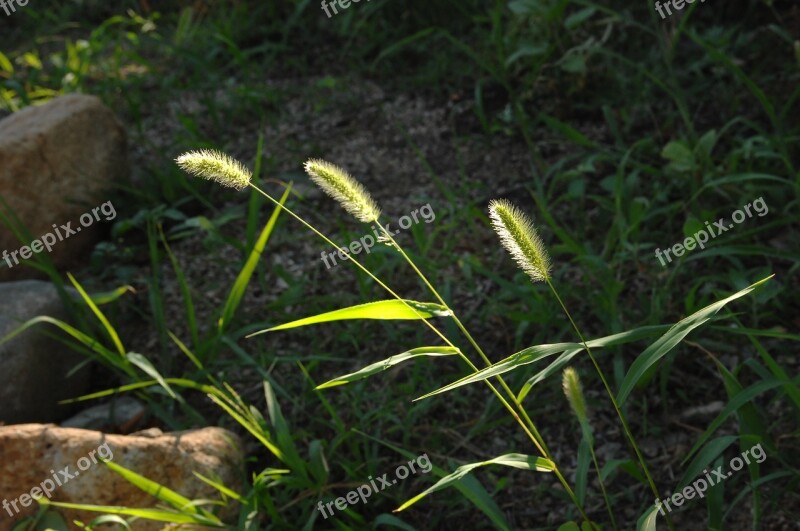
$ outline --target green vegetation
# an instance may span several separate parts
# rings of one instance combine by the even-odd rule
[[[222,519],[216,505],[194,503],[110,462],[109,466],[160,499],[161,509],[95,508],[116,525],[134,517],[252,529],[593,529],[661,529],[769,529],[798,520],[800,384],[796,359],[800,123],[800,50],[797,9],[778,0],[695,4],[664,21],[649,2],[562,0],[360,2],[329,19],[315,2],[234,2],[223,5],[164,2],[155,13],[146,2],[30,4],[1,22],[0,107],[10,113],[70,91],[97,94],[121,117],[130,135],[134,176],[112,198],[120,211],[108,235],[80,269],[63,276],[40,254],[36,265],[61,286],[65,278],[84,298],[73,310],[76,327],[43,316],[25,325],[55,324],[72,344],[113,378],[81,401],[129,391],[147,400],[153,424],[172,429],[221,424],[247,439],[247,490],[238,493],[205,477],[239,519]],[[319,254],[381,228],[380,222],[430,201],[438,217],[376,247],[327,272]],[[239,193],[187,176],[174,159],[194,149],[223,151],[252,169],[252,187]],[[663,517],[653,504],[759,443],[768,456]],[[324,520],[317,507],[425,452],[435,466]],[[663,266],[655,255],[759,199],[769,209]],[[344,166],[362,186],[339,180],[328,166],[301,165],[313,156]],[[518,246],[518,270],[491,229],[501,223]],[[315,195],[315,182],[345,204],[364,224],[354,223],[332,200]],[[52,525],[50,503],[26,529]],[[0,219],[24,239],[24,229],[0,209]]]

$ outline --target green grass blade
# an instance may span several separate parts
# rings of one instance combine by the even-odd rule
[[[744,497],[753,492],[760,486],[771,481],[786,477],[796,476],[796,472],[788,470],[779,470],[750,483],[743,487],[741,491],[737,495],[731,502],[723,516],[723,521],[727,519],[729,513],[739,508],[739,504]]]
[[[0,340],[0,344],[5,343],[26,330],[39,323],[49,323],[61,329],[110,364],[122,370],[131,377],[135,377],[135,373],[128,360],[123,356],[119,356],[92,338],[68,324],[60,320],[46,316],[39,316],[29,320]]]
[[[181,267],[170,247],[161,225],[159,224],[157,228],[162,244],[167,254],[167,256],[177,277],[178,283],[186,309],[187,323],[191,336],[193,344],[195,348],[200,344],[198,327],[196,318],[196,314],[189,286],[182,268]]]
[[[60,502],[49,502],[49,505],[61,508],[104,513],[129,516],[156,521],[183,524],[200,524],[220,528],[227,527],[219,521],[213,521],[198,515],[179,513],[158,509],[141,509],[113,506],[105,506]]]
[[[75,398],[60,401],[59,404],[67,404],[102,398],[120,393],[138,390],[158,385],[162,385],[156,380],[150,380],[133,383],[110,389],[95,392]],[[165,381],[175,386],[187,388],[203,392],[207,394],[215,392],[216,389],[207,385],[198,383],[192,380],[177,378],[166,378]]]
[[[554,469],[554,464],[549,460],[541,457],[529,456],[521,454],[507,454],[490,460],[463,465],[459,467],[452,473],[439,480],[436,484],[410,499],[393,511],[399,512],[407,508],[428,495],[449,487],[477,468],[495,464],[528,470],[533,470],[541,472],[552,472]]]
[[[201,370],[205,370],[204,366],[202,363],[175,334],[168,330],[168,334],[170,338],[187,357],[197,368]]]
[[[14,71],[13,65],[6,55],[0,52],[0,70],[8,73],[13,75]]]
[[[736,435],[726,435],[714,439],[707,444],[703,448],[696,456],[687,468],[679,481],[675,490],[676,492],[681,490],[696,478],[702,476],[702,471],[705,469],[725,451],[728,447],[740,438]]]
[[[218,524],[222,523],[217,517],[201,508],[197,507],[193,501],[162,485],[124,467],[111,461],[103,460],[104,464],[127,481],[138,488],[161,501],[170,505],[182,512],[186,512],[190,513],[194,516],[201,516],[204,520]]]
[[[754,346],[770,371],[777,379],[788,380],[790,379],[786,372],[769,353],[758,340],[756,337],[757,330],[752,333],[746,333],[748,338]],[[800,390],[797,386],[791,385],[785,385],[784,390],[790,398],[799,412],[800,410]],[[742,330],[747,330],[741,326],[741,322],[734,317]],[[790,339],[796,341],[799,339],[790,336]]]
[[[670,351],[692,331],[709,320],[727,304],[752,292],[755,288],[771,279],[775,275],[772,275],[726,298],[716,302],[683,319],[675,325],[665,334],[638,356],[631,366],[622,383],[617,398],[620,406],[624,403],[638,382],[648,370],[651,367]]]
[[[222,332],[232,319],[238,307],[265,248],[272,233],[282,209],[277,205],[255,244],[244,266],[240,272],[230,292],[223,308],[222,314],[218,322],[218,329]],[[286,190],[280,199],[280,206],[285,203],[291,191],[291,184]]]
[[[224,395],[221,391],[214,389],[214,392],[208,394],[209,398],[229,414],[233,420],[237,422],[255,437],[260,442],[277,458],[283,462],[286,462],[286,458],[282,450],[271,441],[267,432],[246,413],[242,412],[235,402],[234,404],[230,398]]]
[[[335,378],[316,387],[317,390],[343,385],[366,378],[386,370],[394,366],[414,358],[422,356],[445,356],[458,354],[459,350],[452,347],[419,347],[397,355],[392,356],[384,360],[374,363],[363,368],[358,371]]]
[[[577,354],[583,349],[583,345],[576,343],[557,343],[532,346],[522,350],[499,362],[450,384],[416,399],[421,400],[431,396],[452,390],[459,387],[484,380],[513,370],[521,366],[533,363],[547,357],[564,352]],[[658,326],[642,327],[629,331],[589,341],[587,343],[590,348],[597,348],[616,345],[638,340],[668,328],[662,325]],[[563,363],[570,361],[566,359]]]
[[[126,351],[116,331],[105,316],[99,309],[90,296],[85,291],[81,285],[77,281],[71,273],[66,274],[75,288],[80,294],[86,303],[101,323],[112,340],[120,355],[124,357],[126,353]]]
[[[129,362],[138,367],[149,376],[155,379],[167,392],[171,398],[176,399],[177,396],[159,372],[146,357],[138,353],[131,352],[127,354],[126,358],[127,358]]]
[[[503,513],[478,479],[471,475],[463,478],[452,486],[457,490],[477,508],[481,511],[500,529],[504,531],[512,529]],[[355,429],[353,431],[369,439],[379,443],[393,450],[408,459],[416,459],[416,455],[406,450],[365,433]],[[442,478],[448,475],[447,471],[432,464],[431,473],[435,476]]]
[[[642,327],[587,342],[590,348],[596,348],[614,346],[637,341],[666,331],[670,328],[669,325],[655,325]],[[560,371],[566,365],[576,356],[584,350],[581,344],[579,348],[565,351],[544,369],[540,371],[530,378],[524,385],[518,394],[518,400],[522,401],[536,384],[553,374]]]
[[[271,424],[274,430],[277,444],[282,451],[286,459],[285,463],[298,472],[304,473],[306,468],[305,463],[301,458],[297,449],[288,424],[285,419],[272,386],[268,380],[264,379],[263,384],[267,410]]]
[[[659,513],[657,506],[653,505],[641,516],[637,522],[636,531],[657,531],[656,526],[656,520]]]
[[[772,389],[790,384],[798,385],[800,382],[800,376],[792,382],[774,379],[762,381],[752,385],[744,389],[733,397],[726,406],[712,422],[680,464],[683,466],[694,454],[723,423],[729,416],[735,412],[742,406],[747,404],[757,396]]]
[[[582,346],[577,343],[558,343],[556,344],[548,344],[533,346],[525,349],[497,363],[429,393],[415,399],[415,401],[425,399],[438,394],[451,391],[462,386],[485,380],[492,377],[500,375],[543,358],[550,356],[572,349],[578,349]]]
[[[246,504],[247,500],[242,496],[236,492],[222,484],[218,482],[206,477],[199,473],[193,470],[193,474],[199,479],[210,486],[216,489],[221,493],[226,496],[242,504]]]
[[[367,303],[337,310],[298,320],[250,334],[248,338],[267,332],[288,329],[315,324],[341,320],[364,319],[391,320],[411,320],[426,319],[432,317],[441,317],[451,315],[447,307],[433,303],[423,303],[415,301],[394,299]]]
[[[126,293],[136,293],[135,289],[129,285],[123,285],[111,291],[95,293],[89,295],[90,299],[97,305],[105,305],[114,302],[120,298]]]

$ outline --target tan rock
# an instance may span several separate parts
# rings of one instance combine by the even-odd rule
[[[163,434],[152,430],[146,435],[114,435],[72,428],[60,428],[53,425],[28,424],[0,427],[0,531],[9,530],[15,521],[36,511],[36,503],[27,499],[33,488],[51,487],[55,475],[63,485],[54,485],[49,497],[52,501],[133,507],[153,507],[161,502],[135,487],[95,458],[103,457],[165,486],[190,499],[220,499],[218,492],[195,477],[193,471],[214,478],[238,492],[242,491],[243,458],[238,437],[234,434],[217,427]],[[68,523],[76,519],[87,523],[102,514],[59,509]],[[134,530],[155,530],[164,528],[164,523],[139,520],[132,525]],[[232,501],[223,517],[230,520],[237,509]],[[30,502],[30,507],[23,507],[22,500]]]
[[[54,231],[53,226],[71,223],[71,229],[82,228],[79,232],[55,244],[48,253],[58,267],[68,266],[95,242],[103,221],[97,221],[88,227],[81,227],[80,216],[109,201],[108,192],[114,182],[125,178],[128,173],[126,137],[124,130],[114,115],[97,97],[84,95],[70,95],[60,97],[40,106],[26,108],[0,121],[0,194],[35,240]],[[0,279],[36,277],[36,270],[16,264],[9,270],[4,260],[0,265]],[[0,223],[0,251],[18,251],[22,245],[10,229]]]

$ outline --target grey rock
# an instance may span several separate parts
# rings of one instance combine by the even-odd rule
[[[28,329],[12,339],[0,345],[0,422],[8,423],[25,422],[51,422],[65,417],[75,408],[57,405],[60,400],[79,396],[89,391],[89,367],[83,367],[74,375],[67,377],[68,372],[85,359],[61,343],[43,333],[48,326],[53,333],[52,326],[44,324]],[[36,316],[45,315],[66,321],[66,313],[55,286],[44,281],[19,281],[0,284],[0,338],[4,338],[28,320]]]
[[[129,396],[123,396],[116,400],[88,408],[59,424],[63,427],[86,429],[107,432],[128,434],[134,431],[143,422],[146,409],[143,403]]]

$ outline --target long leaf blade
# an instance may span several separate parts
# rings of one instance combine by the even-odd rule
[[[253,333],[246,337],[252,337],[263,333],[340,320],[363,319],[392,320],[415,320],[446,316],[451,314],[445,306],[433,303],[425,303],[408,300],[398,300],[394,299],[367,303],[337,310],[305,318]]]
[[[317,386],[317,390],[329,388],[354,382],[374,375],[411,359],[422,356],[445,356],[458,354],[459,350],[452,347],[419,347],[390,357],[381,361],[369,365],[355,372],[337,377]]]
[[[467,464],[459,467],[452,473],[439,480],[436,484],[410,499],[392,512],[399,512],[407,508],[428,495],[438,491],[449,487],[477,468],[494,464],[502,465],[527,470],[534,470],[542,472],[552,472],[554,469],[554,464],[549,460],[544,458],[513,453],[497,457],[486,461]]]
[[[138,488],[161,501],[166,503],[185,514],[192,514],[200,516],[207,520],[221,525],[221,521],[214,515],[196,506],[191,500],[160,484],[126,468],[111,461],[103,460],[104,464],[113,471],[121,476],[127,481]]]
[[[583,345],[578,343],[557,343],[532,346],[522,350],[499,362],[450,384],[416,399],[421,400],[466,385],[487,379],[510,371],[522,366],[536,362],[542,359],[556,354],[565,353],[574,355],[583,350]],[[617,345],[637,340],[652,335],[667,328],[665,325],[644,327],[588,341],[589,348],[598,348]],[[564,359],[560,358],[556,361],[559,365],[556,369],[570,360],[571,356]],[[523,387],[520,400],[525,396],[530,389]],[[553,364],[544,371],[552,371]],[[532,377],[529,383],[536,379],[539,375]]]
[[[284,204],[288,198],[291,191],[291,185],[289,185],[279,201],[281,206],[277,206],[264,227],[251,252],[244,266],[237,277],[227,299],[218,323],[219,330],[224,330],[225,326],[231,321],[237,309],[267,244],[276,224]]]
[[[462,480],[455,483],[453,487],[457,490],[477,508],[485,514],[496,526],[503,531],[508,531],[512,528],[508,523],[504,514],[499,508],[492,497],[486,490],[477,478],[473,476],[466,476]],[[409,459],[416,459],[415,455],[409,451],[360,431],[356,429],[352,430],[369,439],[379,443],[391,449]],[[431,463],[431,473],[436,476],[442,478],[447,476],[447,472],[443,469]]]
[[[624,403],[638,382],[647,371],[651,367],[670,351],[692,331],[709,320],[729,303],[752,292],[756,288],[770,279],[775,275],[772,275],[726,298],[711,304],[678,322],[671,329],[639,355],[631,366],[620,387],[617,399],[620,406]]]

